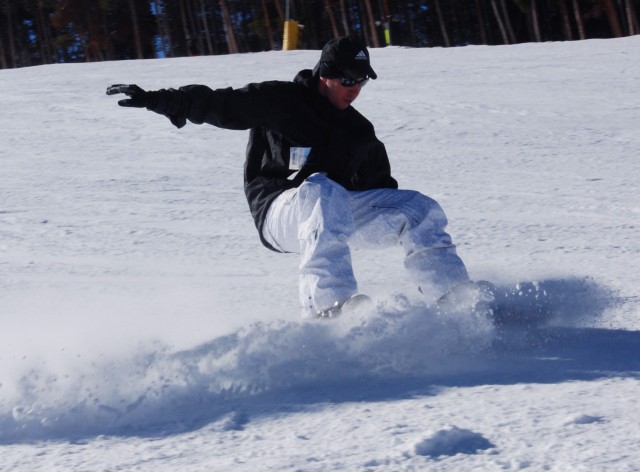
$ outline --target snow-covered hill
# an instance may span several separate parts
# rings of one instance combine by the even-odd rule
[[[364,318],[342,318],[330,323],[301,322],[297,305],[297,256],[273,253],[261,247],[242,192],[242,169],[247,133],[193,125],[177,130],[163,117],[142,110],[122,109],[103,90],[112,83],[136,83],[148,89],[203,83],[213,87],[240,86],[252,81],[292,78],[299,69],[314,66],[318,51],[274,52],[231,56],[46,66],[0,72],[0,470],[15,471],[181,471],[478,470],[633,471],[640,467],[637,397],[640,388],[639,239],[640,69],[640,37],[611,40],[446,49],[389,48],[370,51],[379,79],[368,84],[355,105],[373,122],[391,157],[393,174],[404,188],[417,189],[437,199],[448,214],[452,236],[473,277],[520,288],[524,302],[543,292],[555,315],[551,324],[543,329],[492,330],[474,317],[442,320],[425,307],[403,271],[400,251],[355,252],[354,261],[361,291],[375,296],[378,309]]]

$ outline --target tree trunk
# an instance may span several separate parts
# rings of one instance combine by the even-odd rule
[[[314,19],[316,15],[314,9],[315,3],[313,3],[308,0],[301,0],[299,3],[299,8],[297,12],[304,21],[304,28],[302,31],[303,34],[299,38],[299,46],[310,49],[317,49],[323,46],[324,42],[320,40],[317,27]],[[291,3],[295,5],[295,1]]]
[[[9,42],[9,49],[11,61],[14,68],[19,66],[18,56],[16,48],[14,33],[12,14],[12,8],[11,3],[9,0],[6,4],[8,32]]]
[[[491,0],[491,5],[502,36],[503,42],[506,45],[510,44],[506,29],[502,20],[495,0]]]
[[[233,7],[233,3],[229,4],[231,18],[236,18],[236,24],[235,31],[240,30],[238,35],[236,33],[236,41],[240,43],[238,46],[239,52],[250,51],[251,47],[249,43],[250,34],[246,15],[250,12],[250,17],[255,18],[259,17],[255,14],[253,1],[251,6],[248,5],[248,0],[242,0],[242,4],[240,7],[240,15],[236,15],[236,12]],[[239,17],[243,18],[238,22]]]
[[[44,17],[43,6],[43,0],[36,0],[36,23],[40,45],[42,63],[49,64],[53,62],[53,50],[49,26]]]
[[[557,0],[560,8],[562,19],[564,36],[567,41],[573,40],[572,28],[571,27],[568,10],[565,0]]]
[[[213,50],[212,54],[216,55],[220,54],[219,50],[218,39],[218,31],[216,17],[218,10],[218,8],[216,0],[208,0],[209,8],[211,12],[210,19],[208,22],[210,30],[212,41]]]
[[[178,0],[179,4],[181,21],[186,44],[185,45],[186,53],[188,56],[192,56],[192,43],[190,31],[188,26],[185,8],[184,3],[185,0]]]
[[[47,53],[45,49],[45,39],[44,26],[41,20],[41,4],[40,0],[36,2],[37,13],[36,11],[36,20],[35,22],[37,34],[36,36],[40,52],[41,60],[42,64],[49,64],[49,58]]]
[[[324,0],[325,9],[332,29],[332,33],[334,38],[336,38],[340,36],[339,32],[338,31],[336,20],[332,9],[329,0]]]
[[[345,35],[349,35],[350,34],[350,30],[348,18],[346,12],[345,4],[345,0],[340,0],[340,9],[343,28],[344,33]]]
[[[542,41],[538,16],[537,4],[537,0],[531,0],[530,5],[531,18],[532,26],[534,34],[534,39],[537,43]]]
[[[8,69],[8,62],[6,58],[4,46],[2,39],[2,37],[0,34],[0,69]]]
[[[449,14],[445,14],[445,18],[452,17],[453,25],[453,33],[451,37],[451,42],[453,46],[459,43],[464,43],[464,40],[460,40],[464,28],[461,24],[461,12],[464,8],[455,3],[459,0],[452,0],[449,2],[445,2],[451,4],[450,7]],[[469,0],[464,0],[463,4],[466,6]],[[449,28],[450,33],[452,28]]]
[[[269,14],[267,6],[265,0],[261,0],[261,4],[265,25],[267,32],[270,48],[270,50],[275,50],[276,48]]]
[[[633,2],[635,0],[625,0],[625,10],[627,19],[628,35],[634,35],[640,33],[637,26],[637,19]]]
[[[282,8],[281,1],[282,0],[274,0],[274,4],[276,8],[277,13],[281,23],[281,25],[284,25],[285,20],[289,18],[285,18],[285,15]]]
[[[581,12],[580,12],[578,0],[572,0],[574,15],[578,31],[579,39],[583,41],[586,37],[584,25]]]
[[[205,0],[200,0],[201,19],[209,56],[210,55],[214,55],[214,51],[212,43],[212,40],[209,28],[207,19],[208,17],[207,12],[205,6]]]
[[[504,23],[507,32],[509,36],[509,39],[512,44],[516,43],[516,38],[513,30],[509,13],[506,5],[505,0],[501,0],[501,5],[504,17]]]
[[[107,13],[105,8],[101,8],[102,30],[105,38],[104,42],[105,52],[105,56],[107,61],[113,60],[115,57],[115,52],[108,25],[107,17]]]
[[[476,8],[476,16],[479,28],[480,34],[481,44],[487,44],[488,42],[485,26],[484,15],[480,4],[481,0],[475,0]]]
[[[83,46],[84,50],[85,62],[91,62],[93,57],[92,39],[93,41],[92,23],[90,15],[89,8],[86,2],[83,2],[83,11],[86,29],[85,28],[85,33],[83,36]]]
[[[239,52],[230,17],[226,2],[225,0],[220,0],[220,7],[222,11],[223,21],[228,48],[228,52],[231,54],[235,54]]]
[[[371,35],[371,45],[375,48],[380,47],[375,20],[370,0],[364,0],[366,10],[368,18],[370,31]]]
[[[409,46],[416,46],[417,42],[415,30],[415,24],[413,20],[413,14],[412,16],[411,6],[404,3],[404,15],[406,23],[408,23],[409,27],[409,35],[410,39],[409,42]]]
[[[612,0],[601,0],[602,5],[604,10],[606,14],[610,25],[611,31],[613,37],[622,37],[622,28],[621,28],[616,8]]]
[[[197,42],[197,54],[205,54],[204,45],[202,35],[199,30],[197,16],[194,12],[193,4],[191,0],[187,1],[186,9],[187,17],[189,22],[189,26],[191,30],[193,36]],[[193,0],[194,3],[198,0]]]
[[[138,20],[134,2],[133,0],[128,0],[128,3],[131,15],[131,19],[133,28],[136,53],[138,59],[143,59],[144,57],[142,46]]]
[[[443,39],[445,47],[450,47],[451,45],[443,17],[441,8],[440,4],[440,0],[435,0],[435,7],[438,19],[439,24]]]

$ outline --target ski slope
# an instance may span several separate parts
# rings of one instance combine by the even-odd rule
[[[270,52],[227,56],[44,66],[0,72],[0,470],[15,471],[259,471],[452,471],[471,470],[634,471],[640,468],[640,415],[637,408],[640,366],[639,273],[640,83],[640,38],[444,49],[371,49],[372,64],[380,78],[365,87],[354,106],[372,121],[391,158],[392,172],[403,188],[417,189],[439,201],[450,219],[449,230],[472,277],[519,288],[526,304],[527,293],[545,293],[555,317],[545,328],[497,331],[472,315],[443,320],[426,308],[403,270],[401,250],[355,252],[353,258],[361,292],[373,295],[378,309],[366,316],[338,319],[330,323],[302,322],[297,304],[297,255],[272,253],[261,246],[242,192],[242,170],[247,133],[191,124],[178,131],[164,117],[142,110],[121,108],[103,92],[110,83],[135,83],[149,90],[201,82],[215,88],[271,79],[290,80],[299,69],[313,67],[319,51]]]

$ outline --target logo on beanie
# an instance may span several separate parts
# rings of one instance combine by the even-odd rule
[[[364,50],[362,50],[356,55],[355,60],[368,60],[368,59]]]

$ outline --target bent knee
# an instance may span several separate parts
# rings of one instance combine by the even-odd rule
[[[445,227],[447,224],[446,216],[441,206],[433,199],[417,191],[404,191],[407,192],[406,204],[402,206],[401,210],[413,228],[426,223],[430,226],[441,227]]]

